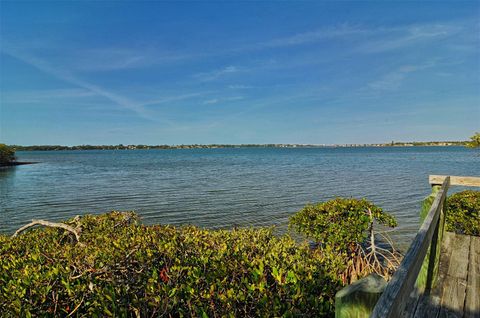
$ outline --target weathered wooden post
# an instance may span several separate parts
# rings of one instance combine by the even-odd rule
[[[378,300],[386,287],[388,283],[382,277],[376,274],[371,274],[338,291],[335,298],[335,318],[365,318],[369,317]]]

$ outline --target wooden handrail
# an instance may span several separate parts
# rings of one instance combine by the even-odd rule
[[[456,176],[450,176],[450,185],[453,186],[465,186],[480,187],[480,177],[457,176]],[[429,183],[432,185],[441,185],[447,177],[448,176],[438,175],[430,175],[429,178]]]
[[[450,184],[450,177],[446,176],[443,181],[442,186],[435,199],[420,229],[416,235],[402,262],[390,281],[375,307],[372,313],[371,317],[375,318],[398,317],[403,311],[411,292],[414,291],[415,283],[428,250],[432,243],[432,239],[436,230],[439,225],[440,216]]]

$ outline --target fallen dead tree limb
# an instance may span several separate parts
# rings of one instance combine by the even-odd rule
[[[63,223],[59,223],[42,220],[32,220],[32,222],[23,226],[16,231],[12,236],[12,237],[16,237],[17,236],[22,232],[31,227],[38,225],[49,227],[61,228],[71,233],[75,236],[77,242],[81,241],[80,240],[79,237],[79,233],[77,230],[70,226]]]

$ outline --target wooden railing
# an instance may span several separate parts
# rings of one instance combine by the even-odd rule
[[[450,180],[450,185],[455,186],[463,186],[480,187],[480,177],[455,176],[449,176]],[[429,178],[429,183],[433,186],[437,185],[441,185],[443,182],[447,177],[448,176],[436,175],[430,175]]]
[[[430,289],[436,277],[434,271],[436,260],[437,250],[441,245],[439,238],[439,233],[440,217],[443,212],[443,208],[444,204],[450,184],[450,177],[445,177],[440,190],[437,194],[433,203],[420,229],[415,237],[398,269],[396,271],[377,303],[370,317],[375,318],[398,317],[399,313],[403,312],[413,290],[414,290],[416,281],[429,247],[430,247],[430,256],[428,268],[426,289]]]
[[[454,185],[463,186],[473,186],[480,187],[480,177],[463,177],[430,175],[429,182],[432,186],[432,192],[435,196],[433,202],[426,199],[427,207],[431,204],[420,228],[397,270],[388,284],[378,275],[366,277],[346,287],[337,293],[336,302],[336,318],[353,317],[369,317],[380,318],[405,316],[406,307],[412,297],[422,292],[431,290],[436,282],[439,259],[444,226],[444,213],[443,209],[449,187]]]

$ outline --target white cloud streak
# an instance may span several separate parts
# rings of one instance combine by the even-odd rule
[[[204,91],[206,92],[192,93],[188,94],[178,95],[151,100],[144,102],[139,105],[143,106],[157,106],[162,104],[174,102],[191,99],[206,95],[210,93],[209,91]]]
[[[59,70],[47,62],[34,56],[13,49],[7,48],[4,44],[1,49],[3,53],[7,54],[15,58],[36,68],[45,73],[71,84],[87,90],[90,92],[103,97],[123,108],[134,112],[139,116],[145,119],[152,120],[151,116],[147,112],[145,108],[140,104],[136,102],[117,94],[113,93],[98,86],[78,78],[66,70]]]
[[[430,62],[418,65],[406,65],[399,68],[383,76],[380,80],[372,82],[368,84],[369,88],[376,90],[395,90],[399,88],[404,80],[411,74],[422,70],[434,67],[437,63],[434,61],[430,61]]]
[[[239,72],[240,71],[238,67],[231,65],[230,65],[221,69],[213,70],[213,71],[194,74],[193,77],[201,81],[212,81],[220,78],[227,75]]]
[[[276,39],[257,44],[255,47],[260,49],[265,48],[275,48],[292,46],[303,45],[317,42],[330,39],[336,38],[340,38],[349,37],[354,35],[359,36],[357,35],[367,34],[370,32],[369,30],[357,27],[346,25],[339,25],[341,26],[326,28],[319,29],[312,31],[308,31],[303,33],[299,33],[294,35]]]
[[[231,89],[250,89],[254,87],[249,85],[233,84],[235,85],[228,85],[228,88]]]
[[[203,101],[202,105],[209,105],[227,102],[230,102],[242,100],[245,98],[242,96],[231,96],[233,97],[215,98],[214,98]]]
[[[67,64],[71,66],[74,70],[82,72],[111,71],[130,69],[135,69],[149,67],[157,65],[165,65],[189,59],[193,57],[191,54],[184,54],[165,52],[157,49],[143,48],[139,49],[111,47],[109,48],[99,48],[82,50],[73,54],[65,59]]]
[[[213,99],[206,100],[201,104],[205,105],[216,104],[219,102],[219,99],[215,98]]]
[[[424,43],[429,43],[437,40],[455,35],[463,29],[462,26],[450,24],[426,24],[422,25],[411,25],[403,27],[399,27],[388,29],[381,29],[377,30],[378,38],[372,37],[372,39],[368,39],[360,45],[357,49],[358,52],[367,53],[377,53],[390,51]]]
[[[4,92],[1,97],[3,102],[16,104],[20,103],[32,103],[47,102],[53,100],[66,99],[70,99],[75,98],[75,99],[88,97],[97,96],[97,94],[83,88],[75,88],[71,89],[58,89],[36,90],[25,90]]]

